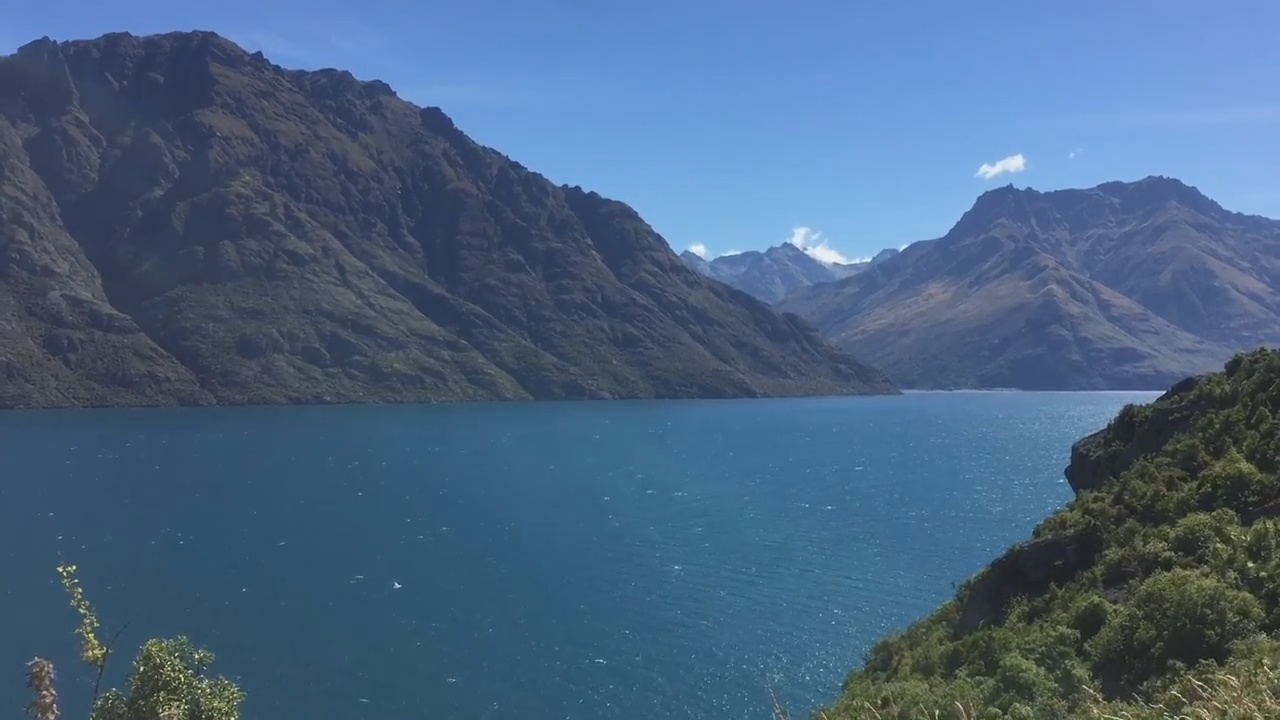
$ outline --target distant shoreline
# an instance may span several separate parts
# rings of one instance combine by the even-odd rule
[[[1115,393],[1119,394],[1138,393],[1162,393],[1168,390],[1168,386],[1164,388],[1101,389],[1034,389],[1012,388],[968,388],[946,389],[902,389],[902,394],[951,393]]]
[[[810,400],[835,400],[888,398],[912,395],[947,394],[1130,394],[1142,393],[1157,395],[1168,389],[1091,390],[1087,389],[1061,390],[1027,390],[1015,388],[965,389],[906,389],[894,394],[804,395],[749,397],[674,397],[594,399],[588,398],[556,399],[485,399],[409,400],[401,402],[373,401],[369,402],[337,401],[254,403],[74,405],[46,405],[0,406],[0,414],[37,411],[51,412],[58,411],[67,412],[97,410],[127,410],[280,408],[325,407],[366,408],[375,407],[448,406],[556,405],[573,404],[628,404],[650,402],[684,403],[689,402],[732,402]]]

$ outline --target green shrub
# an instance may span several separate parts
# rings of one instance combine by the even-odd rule
[[[1108,619],[1099,633],[1089,644],[1098,676],[1110,690],[1136,689],[1154,675],[1193,667],[1204,661],[1222,662],[1228,658],[1232,644],[1257,634],[1264,611],[1256,598],[1200,571],[1176,569],[1153,575],[1139,584],[1128,603]]]
[[[113,689],[99,695],[98,686],[112,649],[112,642],[103,643],[99,637],[100,625],[96,613],[86,599],[75,573],[76,566],[63,564],[57,568],[80,620],[77,632],[81,639],[81,658],[96,670],[97,677],[89,720],[239,720],[243,693],[236,684],[225,678],[207,675],[206,671],[213,661],[212,653],[194,646],[186,637],[147,640],[133,663],[128,679],[128,693]],[[58,720],[57,694],[53,684],[53,665],[48,660],[37,658],[29,662],[27,684],[35,696],[28,712],[37,720]]]

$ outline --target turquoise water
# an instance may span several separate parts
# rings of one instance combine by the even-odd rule
[[[876,637],[928,612],[970,574],[1070,497],[1062,475],[1072,441],[1104,424],[1124,403],[1151,399],[1152,393],[924,393],[888,398],[429,406],[111,410],[0,413],[0,668],[0,714],[12,714],[26,702],[20,664],[37,653],[59,661],[65,715],[82,716],[91,675],[73,663],[75,621],[52,570],[60,557],[76,563],[109,632],[127,621],[111,680],[119,682],[134,649],[146,637],[184,633],[218,654],[214,669],[238,678],[249,695],[245,717],[287,720],[433,719],[768,718],[768,682],[796,714],[830,699]]]

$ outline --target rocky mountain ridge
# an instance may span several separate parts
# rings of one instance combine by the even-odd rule
[[[884,249],[870,260],[848,263],[829,263],[818,260],[794,244],[789,242],[761,251],[750,251],[719,256],[708,260],[688,250],[681,253],[681,258],[695,270],[771,304],[776,304],[792,293],[802,288],[835,281],[855,275],[898,253],[897,249]]]
[[[810,327],[690,270],[631,208],[577,187],[558,186],[464,135],[441,110],[405,103],[384,82],[361,82],[342,70],[288,71],[212,32],[139,37],[120,32],[85,41],[36,40],[0,60],[0,406],[401,401],[534,398],[703,397],[894,392],[882,374],[825,343]]]
[[[1171,178],[1150,177],[1134,182],[1108,182],[1093,188],[1040,192],[1008,186],[984,193],[943,238],[916,243],[874,269],[840,281],[798,290],[778,305],[813,322],[829,339],[859,351],[903,386],[921,388],[993,387],[1035,389],[1163,389],[1184,376],[1208,371],[1236,352],[1280,341],[1280,221],[1227,211],[1194,188]]]

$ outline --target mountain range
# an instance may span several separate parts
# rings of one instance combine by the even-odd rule
[[[422,108],[400,99],[388,85],[333,70],[289,71],[210,32],[190,32],[140,37],[121,32],[86,41],[35,40],[0,60],[0,406],[31,406],[751,396],[896,392],[884,375],[825,342],[809,325],[690,269],[630,207],[575,186],[558,186],[500,153],[471,141],[439,108]]]
[[[942,238],[911,244],[898,255],[848,278],[794,290],[777,307],[810,320],[829,338],[883,368],[893,380],[908,388],[1163,389],[1182,377],[1216,368],[1236,351],[1280,343],[1280,221],[1228,211],[1191,186],[1172,178],[1150,177],[1134,182],[1108,182],[1092,188],[1041,192],[1008,186],[985,192]]]
[[[688,250],[681,253],[681,257],[689,266],[706,275],[745,292],[768,303],[776,303],[800,288],[834,281],[854,275],[896,254],[896,249],[883,250],[870,260],[851,263],[829,263],[818,260],[794,244],[788,242],[762,251],[750,251],[724,255],[708,260]]]

